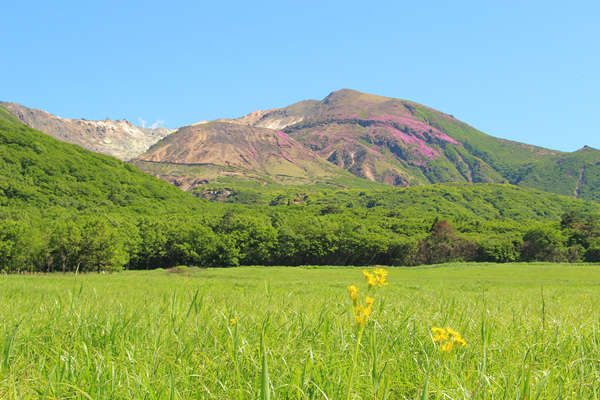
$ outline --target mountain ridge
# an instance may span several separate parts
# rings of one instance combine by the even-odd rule
[[[454,182],[461,183],[507,183],[588,200],[600,201],[600,151],[587,146],[575,152],[569,153],[490,136],[448,114],[414,102],[364,93],[347,88],[331,93],[322,100],[304,100],[282,108],[255,111],[238,118],[199,122],[168,132],[130,162],[144,171],[188,190],[198,186],[231,184],[235,181],[252,181],[258,184],[295,185],[330,185],[349,188],[367,185],[389,185],[402,187]],[[297,156],[286,157],[287,150],[272,139],[284,134],[294,152],[311,158],[298,167]],[[214,127],[223,123],[220,135],[198,137]],[[247,141],[261,128],[261,144]],[[265,149],[265,157],[253,155],[251,148]]]
[[[14,103],[0,102],[0,105],[9,110],[14,117],[31,128],[38,130],[64,142],[79,145],[91,151],[116,157],[123,161],[127,161],[145,152],[152,145],[162,138],[170,134],[166,128],[160,127],[155,129],[137,126],[126,120],[118,120],[114,121],[108,118],[103,120],[95,121],[84,119],[68,119],[55,116],[43,110],[33,109]]]

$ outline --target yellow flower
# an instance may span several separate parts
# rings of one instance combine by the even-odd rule
[[[357,301],[359,288],[353,285],[349,286],[348,287],[351,299],[353,302]]]
[[[367,305],[367,306],[371,306],[373,304],[374,300],[375,299],[368,296],[366,296],[365,301]]]
[[[447,353],[451,352],[455,348],[465,346],[467,343],[465,339],[463,339],[459,332],[456,331],[449,327],[445,329],[438,327],[432,327],[432,331],[434,334],[432,340],[440,345],[441,350]]]
[[[432,331],[436,334],[433,338],[434,341],[440,343],[444,341],[449,339],[449,336],[447,331],[441,328],[432,328]]]
[[[434,341],[440,343],[441,343],[444,341],[448,340],[449,337],[447,333],[437,333],[433,338]]]
[[[372,281],[377,279],[374,275],[366,270],[363,269],[363,273],[367,282],[368,284],[369,282],[369,286],[375,286],[371,284]]]
[[[364,323],[364,320],[362,315],[356,315],[355,317],[357,325],[360,325]]]
[[[447,332],[445,329],[437,327],[433,327],[432,330],[436,335],[446,335],[446,337],[448,333]]]
[[[454,347],[454,343],[451,341],[446,341],[441,347],[441,348],[444,352],[448,352],[452,351]]]
[[[389,284],[386,281],[386,276],[379,276],[378,280],[377,284],[378,282],[379,287],[381,287]]]
[[[373,286],[377,285],[378,281],[378,280],[374,275],[370,275],[367,279],[367,280],[369,287],[373,287]]]
[[[361,315],[364,308],[363,306],[357,306],[356,309],[356,313],[357,315]]]
[[[372,309],[370,307],[366,307],[368,308],[365,308],[362,312],[365,317],[369,317],[370,313],[371,315]]]
[[[230,321],[231,325],[235,325],[237,322],[238,318],[237,317],[235,318],[231,318]]]
[[[455,336],[460,336],[460,333],[456,331],[449,327],[447,327],[446,330],[450,335]]]
[[[384,269],[380,268],[374,270],[375,276],[376,274],[379,278],[387,276],[388,273],[389,272]]]

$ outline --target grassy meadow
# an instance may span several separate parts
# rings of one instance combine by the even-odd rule
[[[80,275],[0,275],[0,399],[384,399],[600,399],[600,266],[564,264],[449,264],[433,267],[389,268],[388,285],[379,288],[355,358],[357,331],[348,285],[359,285],[361,298],[367,292],[362,268],[258,267],[193,270],[189,273],[169,274],[162,270]],[[432,327],[450,327],[460,332],[468,344],[445,353],[432,339]]]

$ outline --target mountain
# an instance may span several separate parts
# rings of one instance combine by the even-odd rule
[[[366,94],[346,89],[331,94],[322,101],[304,101],[282,109],[272,110],[252,119],[252,114],[231,122],[254,126],[280,129],[331,162],[357,176],[397,186],[410,186],[422,184],[449,182],[505,182],[504,178],[481,159],[472,156],[463,144],[432,123],[433,119],[422,118],[419,113],[424,107],[411,102]],[[456,125],[461,129],[463,124],[448,115],[428,109],[437,122]]]
[[[600,151],[587,147],[571,154],[493,137],[483,133],[449,115],[410,101],[383,97],[345,89],[332,93],[322,101],[308,100],[280,109],[258,111],[228,122],[251,126],[280,130],[332,163],[359,177],[397,186],[407,186],[448,182],[493,183],[509,183],[574,197],[600,201]]]
[[[571,153],[565,153],[549,156],[534,162],[528,162],[519,169],[511,181],[518,185],[572,197],[600,202],[600,151],[586,146],[581,149]]]
[[[30,207],[40,210],[47,210],[53,207],[74,210],[92,210],[96,213],[101,209],[130,207],[138,211],[164,209],[173,206],[198,204],[198,200],[167,183],[141,172],[133,166],[110,156],[94,153],[76,145],[64,143],[19,122],[4,108],[0,106],[0,211]]]
[[[402,187],[443,183],[508,183],[577,198],[600,202],[600,151],[587,146],[575,152],[567,153],[489,136],[447,114],[417,103],[344,89],[332,93],[322,100],[306,100],[283,108],[253,112],[240,118],[198,123],[175,130],[140,128],[126,121],[95,121],[62,119],[39,110],[35,110],[9,103],[2,103],[21,121],[61,140],[78,144],[93,151],[113,155],[123,160],[128,160],[143,171],[177,185],[183,189],[226,187],[250,185],[256,189],[269,185],[311,185],[317,188],[381,188],[383,184]]]
[[[206,122],[180,128],[131,162],[143,170],[177,185],[186,190],[203,185],[211,181],[225,181],[229,178],[254,182],[260,185],[268,184],[291,185],[331,185],[335,187],[374,187],[383,186],[361,180],[325,160],[283,132],[265,128],[249,126],[222,121]]]
[[[79,145],[91,151],[112,156],[124,160],[129,160],[143,153],[152,145],[170,133],[166,128],[162,127],[155,129],[150,128],[138,127],[125,120],[114,121],[107,119],[100,121],[91,121],[83,119],[64,119],[53,115],[45,111],[25,107],[14,103],[0,102],[0,106],[5,107],[16,118],[32,128],[45,133],[59,140],[69,143]]]

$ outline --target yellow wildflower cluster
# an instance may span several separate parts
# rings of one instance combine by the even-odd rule
[[[466,346],[467,342],[461,335],[460,333],[456,331],[449,327],[445,329],[437,327],[433,327],[432,329],[433,335],[432,340],[440,345],[440,349],[445,352],[448,353],[452,351],[455,348]]]
[[[373,273],[363,270],[363,273],[366,279],[367,285],[367,292],[364,299],[364,302],[359,302],[359,288],[353,285],[347,287],[348,288],[353,305],[354,315],[357,325],[361,328],[365,325],[373,310],[374,298],[378,288],[387,285],[386,278],[388,273],[385,269],[378,268],[373,271]],[[375,292],[370,297],[371,289],[376,286]]]
[[[234,317],[236,318],[231,318],[230,321],[230,323],[232,326],[237,324],[238,318],[239,317]]]
[[[368,272],[367,270],[363,270],[363,275],[364,273],[369,288],[376,286],[381,287],[387,285],[386,279],[388,272],[382,268],[378,268],[373,271],[373,273]]]

